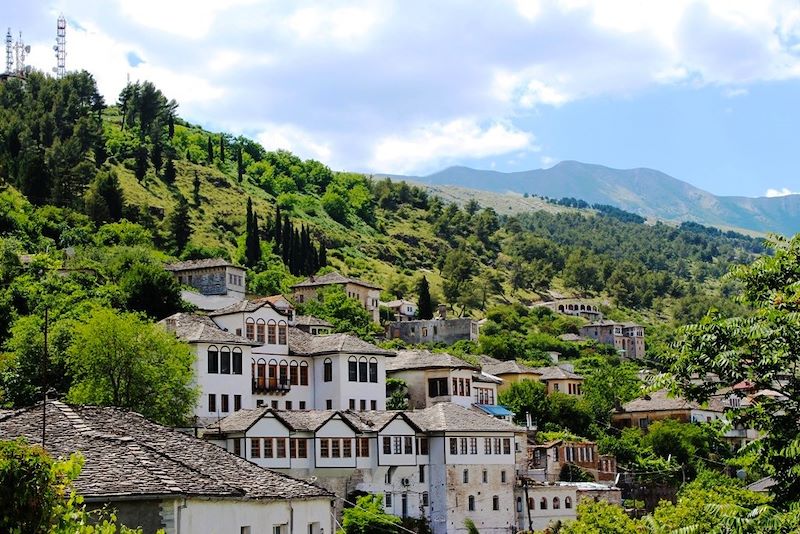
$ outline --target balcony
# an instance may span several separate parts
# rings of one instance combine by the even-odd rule
[[[259,377],[252,380],[252,393],[269,394],[273,393],[282,394],[286,394],[292,389],[288,379],[280,380],[272,378],[270,379],[266,379],[262,377]]]

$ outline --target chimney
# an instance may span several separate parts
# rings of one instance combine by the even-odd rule
[[[439,304],[438,307],[438,318],[444,320],[446,319],[447,312],[447,308],[445,304]]]

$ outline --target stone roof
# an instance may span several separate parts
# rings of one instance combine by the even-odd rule
[[[311,356],[338,353],[380,355],[394,358],[396,352],[382,349],[355,336],[340,333],[336,334],[312,335],[294,327],[289,327],[289,350],[292,355]]]
[[[483,371],[492,375],[515,374],[542,374],[541,370],[518,362],[514,360],[503,361],[484,355],[479,357],[480,364]]]
[[[301,282],[292,286],[292,288],[313,287],[338,284],[348,284],[348,283],[378,290],[382,289],[381,287],[373,283],[350,277],[345,276],[336,271],[333,271],[320,276],[312,276]]]
[[[583,376],[558,366],[551,366],[547,367],[532,368],[541,375],[540,379],[541,381],[571,379],[576,380],[584,380]]]
[[[333,327],[332,324],[322,319],[309,315],[296,315],[294,322],[295,326],[312,326]]]
[[[559,336],[559,338],[563,341],[571,342],[575,342],[584,341],[584,338],[579,335],[572,333],[566,333]]]
[[[398,299],[382,303],[382,304],[389,308],[394,308],[403,306],[405,304],[411,305],[415,307],[418,306],[414,302],[402,299]]]
[[[165,270],[175,272],[189,270],[221,267],[232,266],[242,269],[243,268],[221,258],[215,258],[211,259],[204,259],[181,261],[165,265]]]
[[[152,422],[138,414],[116,408],[69,406],[57,401],[47,403],[47,430],[50,437],[45,448],[51,456],[66,456],[79,450],[85,456],[85,465],[75,482],[76,491],[85,497],[107,500],[130,497],[145,498],[162,498],[167,495],[225,498],[275,500],[313,498],[331,498],[332,494],[317,486],[255,465],[208,442]],[[41,437],[41,405],[17,411],[0,419],[0,438],[25,437],[30,443],[38,443]]]
[[[386,372],[407,370],[445,368],[450,369],[465,369],[478,370],[480,368],[461,359],[446,353],[437,353],[426,350],[399,350],[395,358],[386,362]]]
[[[168,317],[159,322],[169,331],[174,333],[177,337],[186,342],[227,343],[256,346],[260,344],[256,342],[223,330],[216,325],[209,317],[188,313],[181,312]]]
[[[493,417],[479,410],[467,408],[448,402],[434,404],[426,409],[406,412],[407,416],[420,428],[424,431],[435,432],[451,431],[456,432],[525,432],[524,428]]]
[[[746,489],[756,492],[769,492],[770,489],[776,485],[776,481],[771,477],[764,477],[746,486]]]
[[[371,411],[359,412],[348,410],[339,411],[333,410],[278,410],[266,407],[261,407],[254,409],[243,409],[229,415],[206,429],[209,433],[244,433],[266,414],[271,413],[292,431],[311,432],[315,431],[331,418],[338,414],[347,423],[358,432],[369,432],[379,430],[395,417],[402,413],[397,411]]]
[[[256,299],[243,299],[233,304],[209,313],[210,316],[218,316],[239,313],[250,313],[255,311],[266,305],[268,305],[277,312],[282,315],[286,315],[286,311],[276,306],[274,302],[281,300],[277,297],[284,298],[281,296],[275,296],[273,297],[264,297]]]
[[[724,408],[721,399],[713,397],[708,401],[708,406],[704,406],[694,401],[690,401],[682,397],[671,396],[667,390],[659,390],[649,394],[644,397],[630,401],[622,406],[622,412],[629,412],[675,411],[699,409],[718,412],[723,412]]]

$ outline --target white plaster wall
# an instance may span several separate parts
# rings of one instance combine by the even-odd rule
[[[564,521],[576,518],[577,496],[575,487],[553,486],[529,486],[527,494],[533,501],[534,506],[530,510],[530,516],[534,530],[543,530],[554,521]],[[524,498],[521,514],[521,524],[528,528],[528,504],[526,500],[524,491],[516,493]],[[553,509],[553,497],[558,497],[560,501],[560,509]],[[571,498],[573,506],[569,509],[565,508],[566,497]],[[546,510],[541,509],[541,498],[546,498],[548,505]]]
[[[356,451],[355,432],[346,424],[340,419],[336,418],[328,421],[316,431],[314,443],[314,455],[316,468],[355,468],[357,463],[356,458]],[[351,456],[335,458],[332,457],[324,458],[320,456],[320,438],[334,438],[349,439],[351,443]]]
[[[226,416],[234,411],[234,395],[238,394],[242,396],[242,409],[254,408],[251,391],[250,370],[251,350],[249,346],[243,346],[228,344],[212,344],[219,350],[223,347],[228,347],[231,351],[231,367],[232,369],[232,355],[234,346],[242,349],[242,375],[226,374],[209,374],[207,359],[208,349],[211,344],[205,343],[196,343],[191,345],[195,351],[195,380],[201,392],[194,414],[199,417],[205,417]],[[212,414],[208,408],[208,395],[211,393],[215,394],[217,411]],[[221,394],[229,394],[229,412],[221,412]]]
[[[445,451],[445,463],[450,464],[481,465],[505,465],[514,466],[516,463],[515,444],[514,446],[515,438],[514,434],[510,432],[506,433],[499,432],[495,433],[462,433],[450,432],[446,434]],[[458,445],[458,453],[454,455],[450,453],[450,445],[449,438],[455,438],[459,440],[463,437],[467,438],[467,454],[464,455],[460,454],[460,441]],[[477,437],[477,454],[469,454],[469,438],[474,438]],[[485,445],[484,438],[492,439],[492,454],[485,454]],[[510,454],[503,454],[503,444],[502,440],[507,438],[511,440],[510,445]],[[501,454],[494,454],[494,438],[500,438],[500,450]]]

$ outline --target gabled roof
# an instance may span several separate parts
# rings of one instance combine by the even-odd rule
[[[165,270],[174,272],[198,269],[230,266],[242,269],[244,268],[221,258],[214,258],[212,259],[204,259],[181,261],[165,265]]]
[[[209,317],[188,313],[180,312],[166,318],[159,322],[169,331],[173,332],[179,338],[184,341],[191,343],[224,343],[255,346],[259,345],[259,343],[231,333],[221,329]]]
[[[168,495],[190,497],[280,500],[312,498],[331,498],[332,494],[317,486],[255,465],[211,443],[149,421],[139,414],[111,407],[69,406],[57,401],[50,401],[46,407],[48,439],[45,448],[51,456],[65,456],[80,450],[85,458],[85,465],[75,482],[77,492],[87,498],[109,500],[129,497],[159,499]],[[41,439],[42,406],[40,405],[15,412],[0,419],[0,439],[23,437],[33,444]]]
[[[622,412],[630,413],[635,412],[669,411],[692,410],[699,409],[718,412],[723,412],[724,408],[720,399],[713,397],[709,400],[708,406],[704,406],[694,401],[690,401],[682,397],[671,396],[667,390],[659,390],[649,394],[644,397],[630,401],[622,406]]]
[[[289,354],[305,356],[310,356],[341,353],[350,354],[378,355],[392,357],[397,354],[393,351],[382,349],[355,336],[340,333],[336,334],[314,335],[309,334],[295,327],[290,327],[289,332]]]
[[[281,315],[286,315],[286,311],[276,306],[275,302],[279,301],[278,297],[284,298],[281,296],[276,296],[274,297],[264,297],[256,299],[243,299],[233,304],[209,313],[210,316],[219,316],[240,313],[251,313],[267,305]]]
[[[426,350],[398,350],[396,358],[386,361],[386,372],[409,370],[437,369],[441,368],[450,369],[463,369],[478,370],[480,368],[461,359],[446,353],[437,353]]]
[[[534,368],[513,360],[503,361],[485,355],[478,357],[483,371],[492,375],[515,374],[533,374],[542,375],[541,369]]]
[[[558,366],[551,366],[545,367],[534,368],[537,373],[541,374],[540,381],[571,379],[576,380],[584,380],[583,376]]]
[[[412,305],[416,308],[417,304],[411,301],[406,300],[402,299],[396,299],[398,300],[394,300],[387,302],[383,303],[386,307],[391,308],[400,307],[406,304]]]
[[[266,407],[261,407],[254,409],[243,409],[236,412],[207,427],[206,431],[211,434],[218,433],[227,434],[244,433],[266,415],[271,414],[291,431],[314,432],[338,415],[342,421],[357,433],[380,431],[393,420],[399,417],[405,420],[409,425],[418,430],[417,426],[401,411],[379,411],[359,412],[348,410],[277,410]]]
[[[296,315],[294,322],[295,326],[318,326],[331,328],[334,326],[327,321],[310,315]]]
[[[408,417],[420,428],[424,431],[433,432],[444,432],[448,431],[459,432],[525,432],[524,428],[493,417],[477,409],[471,409],[449,402],[442,402],[421,410],[407,412]]]
[[[350,277],[345,276],[336,271],[333,271],[320,276],[312,276],[301,282],[290,287],[294,288],[315,287],[319,286],[339,284],[352,284],[379,290],[383,288],[373,283]]]

